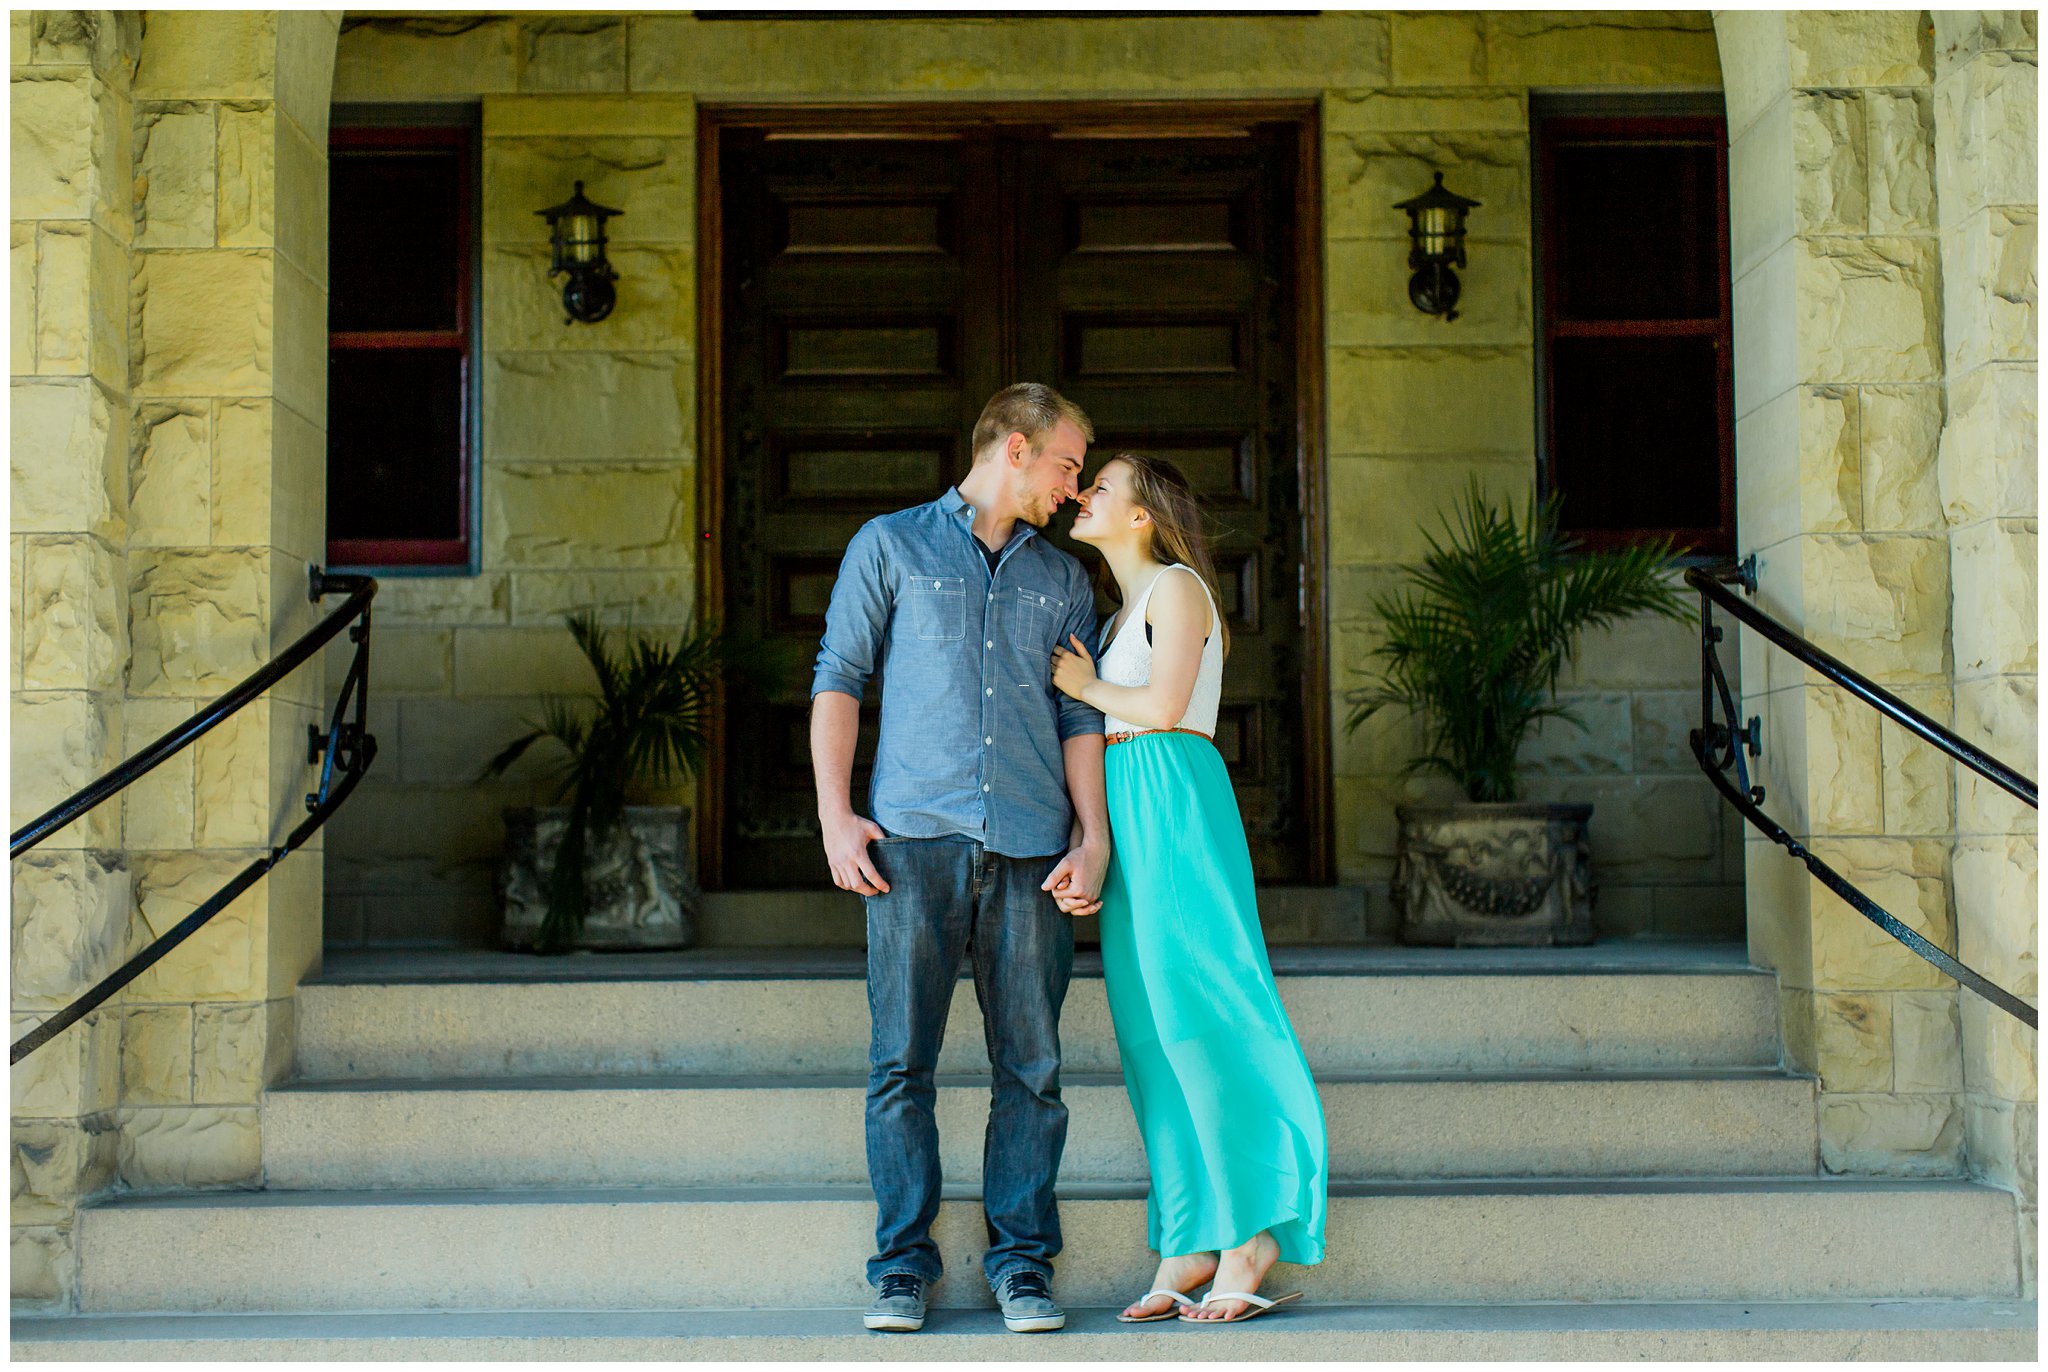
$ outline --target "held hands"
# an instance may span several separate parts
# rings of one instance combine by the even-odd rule
[[[841,815],[821,818],[822,835],[834,883],[839,888],[867,896],[887,893],[890,889],[873,864],[866,844],[887,837],[886,831],[872,821],[847,810]]]
[[[1074,918],[1097,914],[1103,905],[1100,895],[1110,856],[1107,845],[1084,841],[1065,854],[1048,875],[1040,888],[1052,893],[1062,912]]]
[[[1073,646],[1073,652],[1061,647],[1053,648],[1053,685],[1062,692],[1078,700],[1082,699],[1086,689],[1098,679],[1095,662],[1077,636],[1069,635],[1069,641]]]

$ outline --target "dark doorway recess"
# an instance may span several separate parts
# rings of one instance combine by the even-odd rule
[[[1046,380],[1086,408],[1098,429],[1088,471],[1121,448],[1169,456],[1186,470],[1211,511],[1232,642],[1217,740],[1235,780],[1260,881],[1303,885],[1330,880],[1328,678],[1322,622],[1321,365],[1317,143],[1310,106],[1172,105],[704,110],[700,123],[703,382],[702,590],[706,612],[780,647],[789,665],[766,692],[724,700],[701,833],[707,882],[741,888],[828,885],[817,829],[808,750],[808,673],[843,547],[866,518],[935,498],[967,470],[969,432],[986,398],[1012,380]],[[880,683],[867,700],[853,793],[864,806]],[[1064,536],[1071,511],[1056,516],[1050,536],[1094,563]]]

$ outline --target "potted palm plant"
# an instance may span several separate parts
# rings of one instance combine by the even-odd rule
[[[716,686],[735,658],[730,642],[716,629],[692,626],[671,643],[638,634],[622,649],[615,649],[593,615],[568,616],[567,627],[595,674],[598,691],[594,701],[548,699],[527,733],[509,743],[484,769],[484,776],[500,776],[535,744],[550,741],[561,755],[554,768],[561,805],[506,810],[507,847],[500,873],[505,946],[553,954],[574,949],[685,948],[694,942],[700,897],[695,882],[688,806],[626,804],[630,789],[676,783],[694,772],[706,747],[705,727]]]
[[[1399,833],[1392,895],[1403,941],[1422,944],[1531,945],[1590,942],[1593,887],[1586,831],[1591,805],[1521,802],[1517,762],[1523,744],[1546,718],[1585,726],[1553,693],[1584,632],[1643,613],[1689,621],[1689,604],[1667,575],[1675,550],[1667,538],[1609,550],[1583,551],[1559,529],[1560,501],[1530,498],[1519,517],[1511,505],[1488,502],[1475,479],[1420,563],[1406,570],[1402,587],[1373,601],[1388,636],[1370,655],[1370,680],[1353,694],[1347,732],[1387,707],[1401,707],[1420,717],[1426,742],[1402,773],[1446,775],[1465,792],[1463,804],[1398,806]]]

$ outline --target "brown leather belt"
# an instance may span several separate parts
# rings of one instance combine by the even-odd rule
[[[1168,729],[1142,730],[1110,732],[1105,735],[1105,746],[1128,741],[1135,738],[1157,733],[1180,733],[1189,734],[1213,742],[1213,737],[1200,731],[1178,728]]]

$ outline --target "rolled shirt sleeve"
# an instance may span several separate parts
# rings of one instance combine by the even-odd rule
[[[874,520],[862,526],[847,547],[828,604],[826,624],[814,670],[811,697],[825,691],[837,691],[860,699],[879,664],[888,630],[893,594],[883,535]]]
[[[1093,590],[1085,573],[1079,572],[1079,563],[1073,563],[1076,569],[1068,599],[1069,610],[1058,641],[1062,647],[1071,647],[1069,636],[1077,639],[1095,654],[1098,623]],[[1104,717],[1099,710],[1062,692],[1056,692],[1058,703],[1058,731],[1061,741],[1083,734],[1102,734],[1105,729]]]

